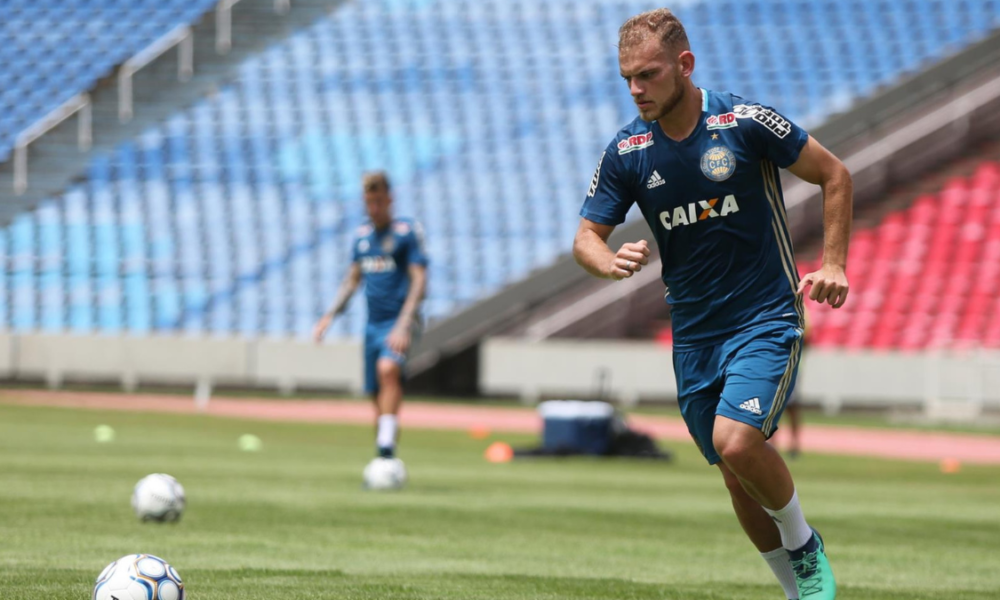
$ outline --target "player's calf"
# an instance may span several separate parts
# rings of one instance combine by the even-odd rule
[[[379,383],[379,391],[377,401],[379,413],[376,440],[378,455],[384,458],[392,458],[395,454],[398,431],[398,413],[402,398],[402,376],[400,364],[388,358],[381,358],[377,364],[377,372]]]

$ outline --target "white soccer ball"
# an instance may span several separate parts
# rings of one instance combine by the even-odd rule
[[[91,600],[181,600],[185,598],[184,584],[176,570],[166,562],[156,556],[145,554],[132,554],[121,558],[107,566],[97,578]]]
[[[379,457],[372,460],[364,469],[363,478],[365,488],[373,490],[394,490],[402,488],[407,480],[407,474],[404,463],[398,458],[383,458]]]
[[[160,473],[147,475],[137,483],[134,489],[132,497],[132,506],[138,518],[143,521],[172,522],[179,520],[184,510],[186,502],[184,489],[176,479],[169,475]]]

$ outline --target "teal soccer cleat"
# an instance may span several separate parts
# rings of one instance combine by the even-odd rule
[[[799,594],[800,600],[836,600],[836,584],[832,570],[825,552],[825,546],[822,538],[817,531],[813,528],[813,537],[805,546],[795,551],[789,551],[792,567],[796,575],[796,582]]]

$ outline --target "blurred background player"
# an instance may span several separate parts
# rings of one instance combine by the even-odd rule
[[[788,417],[789,430],[789,438],[787,450],[789,458],[796,459],[801,455],[801,449],[802,413],[800,402],[801,391],[796,386],[793,390],[787,402],[785,411]],[[801,340],[801,346],[803,353],[808,349],[810,337],[810,330],[808,312],[803,314],[804,322],[803,332]]]
[[[398,427],[398,416],[403,394],[403,367],[420,326],[418,310],[426,290],[426,271],[428,260],[424,250],[422,228],[413,219],[393,218],[391,187],[387,175],[381,171],[364,175],[362,183],[365,207],[369,222],[359,227],[353,245],[353,261],[330,308],[315,325],[314,337],[317,342],[321,341],[333,319],[343,312],[360,283],[364,279],[368,313],[364,339],[364,362],[365,392],[371,394],[376,407],[377,423],[376,443],[378,455],[384,458],[394,458]]]
[[[710,464],[719,465],[742,527],[777,576],[788,598],[831,600],[836,597],[836,585],[822,539],[805,521],[791,475],[781,455],[768,443],[795,383],[804,323],[803,291],[811,286],[810,299],[839,308],[846,300],[848,288],[845,272],[852,210],[852,177],[840,161],[804,131],[772,109],[727,93],[696,88],[691,79],[696,62],[682,24],[668,9],[657,9],[630,18],[619,30],[619,66],[641,116],[621,130],[599,160],[584,207],[574,246],[575,259],[592,275],[618,280],[630,277],[648,263],[648,242],[625,243],[616,254],[606,240],[636,202],[657,240],[672,315],[674,362],[680,407],[688,429]],[[823,189],[825,252],[822,267],[799,281],[786,220],[778,166]]]

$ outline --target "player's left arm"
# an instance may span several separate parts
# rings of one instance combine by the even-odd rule
[[[413,326],[420,304],[424,298],[426,290],[428,258],[424,248],[423,229],[419,223],[414,222],[409,233],[405,239],[408,266],[409,286],[403,306],[394,326],[386,340],[387,344],[392,351],[404,356],[408,351],[412,342],[412,336]]]
[[[840,308],[846,300],[849,288],[846,273],[846,265],[851,228],[853,208],[853,184],[850,173],[840,160],[813,138],[809,136],[796,161],[787,169],[800,178],[821,187],[823,198],[824,249],[821,269],[803,276],[798,289],[799,295],[811,286],[809,297],[820,303],[828,303],[834,308]]]
[[[402,355],[408,351],[411,343],[411,336],[412,328],[418,307],[424,296],[426,288],[426,266],[419,264],[410,264],[408,268],[410,283],[406,299],[394,326],[387,338],[387,344],[392,351]]]

